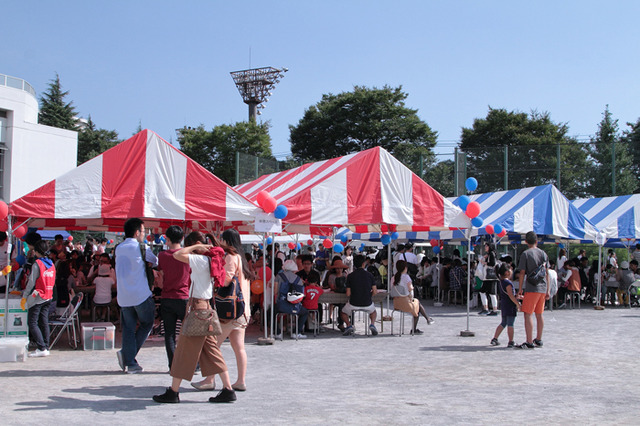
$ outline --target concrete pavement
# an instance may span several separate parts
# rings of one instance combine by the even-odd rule
[[[137,357],[145,372],[138,375],[127,375],[118,370],[115,351],[72,351],[60,343],[47,358],[29,359],[23,363],[0,363],[0,377],[4,393],[0,411],[4,424],[110,424],[114,422],[172,424],[212,423],[269,424],[458,424],[462,423],[491,424],[523,423],[544,424],[636,424],[640,398],[638,390],[638,343],[640,336],[640,310],[619,308],[596,311],[588,304],[581,309],[545,312],[544,347],[531,350],[506,349],[506,330],[501,337],[499,348],[488,345],[501,318],[471,315],[471,328],[476,337],[460,337],[459,332],[466,328],[465,311],[459,307],[434,307],[427,303],[427,312],[437,320],[431,327],[422,318],[419,326],[426,334],[419,336],[389,336],[388,323],[378,337],[364,336],[363,323],[357,323],[356,337],[342,337],[339,332],[328,330],[319,336],[297,341],[286,339],[271,346],[256,346],[259,330],[252,328],[247,339],[248,366],[247,391],[237,393],[238,401],[229,405],[209,404],[206,400],[217,392],[198,392],[184,382],[180,392],[181,403],[164,405],[153,402],[151,396],[162,392],[170,384],[163,341],[148,341]],[[222,348],[233,382],[236,373],[235,360],[229,344],[225,343]],[[521,313],[516,323],[516,343],[525,341]]]

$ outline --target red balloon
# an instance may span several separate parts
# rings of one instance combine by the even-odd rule
[[[18,238],[22,238],[27,233],[28,229],[26,226],[27,225],[21,225],[20,227],[16,228],[13,232],[14,235]]]
[[[68,239],[67,237],[68,241],[73,241],[73,236],[69,235]]]
[[[263,190],[258,193],[256,199],[257,202],[260,207],[264,208],[263,204],[265,200],[271,196],[269,193],[269,192]]]
[[[314,245],[313,244],[313,240],[311,239],[310,239],[307,241],[307,245],[310,246]]]
[[[479,203],[475,201],[473,201],[468,204],[465,213],[468,217],[472,219],[476,217],[480,214],[481,208]]]
[[[430,245],[433,247],[437,246],[438,245],[438,241],[435,239],[431,239],[430,241]]]
[[[507,234],[507,233],[506,229],[502,228],[504,229],[498,234],[498,237],[502,238],[503,237]]]
[[[8,213],[8,208],[7,204],[3,201],[0,200],[0,219],[4,220],[7,217]]]
[[[262,206],[263,210],[267,213],[271,213],[276,209],[277,205],[275,198],[271,197],[269,197],[264,201]]]
[[[0,221],[0,231],[4,232],[8,230],[8,223],[5,221]]]
[[[488,234],[493,234],[494,232],[494,228],[492,224],[490,224],[486,226],[485,229]]]
[[[333,242],[329,239],[327,238],[322,241],[324,247],[329,249],[333,247]]]
[[[296,246],[295,243],[291,242],[288,243],[288,248],[291,250],[295,249]]]
[[[150,242],[154,240],[153,234],[152,236],[151,234],[147,236],[147,240]]]

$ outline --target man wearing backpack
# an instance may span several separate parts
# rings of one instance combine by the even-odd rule
[[[544,325],[543,314],[545,302],[550,296],[548,283],[549,279],[548,272],[549,262],[548,257],[545,252],[537,247],[537,236],[535,232],[531,231],[525,235],[525,240],[529,248],[523,252],[520,258],[518,268],[520,270],[519,279],[519,283],[518,298],[522,298],[524,289],[526,289],[523,300],[522,311],[524,314],[524,321],[526,337],[526,341],[518,348],[529,349],[543,345],[542,338],[543,329]],[[535,311],[536,318],[536,339],[533,339],[533,320],[532,316]],[[526,288],[524,286],[526,278]]]

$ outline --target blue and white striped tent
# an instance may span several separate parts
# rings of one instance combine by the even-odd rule
[[[520,241],[522,235],[533,229],[541,238],[548,240],[594,241],[597,234],[597,228],[553,185],[534,187],[480,194],[469,195],[470,201],[477,201],[481,207],[480,215],[483,219],[483,224],[481,228],[472,228],[470,237],[487,235],[484,227],[488,224],[499,224],[507,230],[509,240]],[[463,240],[467,238],[465,230],[450,230],[435,232],[399,232],[399,240],[427,241],[431,239],[444,240]],[[354,240],[379,240],[382,234],[378,233],[360,234],[352,233],[347,236]],[[454,205],[459,206],[461,197],[448,198]]]
[[[572,204],[578,208],[604,235],[608,241],[613,241],[625,239],[640,241],[640,194],[610,197],[574,200]]]

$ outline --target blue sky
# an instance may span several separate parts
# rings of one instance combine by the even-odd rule
[[[98,127],[117,130],[122,138],[128,138],[140,124],[175,142],[175,128],[204,124],[205,128],[246,120],[248,112],[228,72],[262,66],[286,67],[290,70],[274,91],[260,118],[270,120],[273,152],[280,156],[290,152],[288,125],[298,123],[306,108],[318,102],[323,94],[349,91],[356,85],[375,87],[402,85],[409,96],[406,103],[439,135],[438,153],[450,153],[463,127],[471,127],[474,118],[485,117],[489,107],[523,111],[548,111],[555,122],[567,122],[571,134],[585,139],[596,131],[606,104],[623,129],[640,117],[639,1],[396,1],[172,1],[63,1],[5,0],[0,7],[1,24],[0,72],[25,79],[41,94],[57,71],[78,112],[85,117],[90,114]]]

